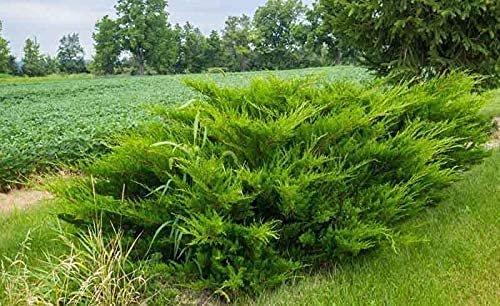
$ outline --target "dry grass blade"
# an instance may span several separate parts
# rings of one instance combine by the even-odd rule
[[[22,245],[21,250],[14,259],[6,259],[2,262],[0,274],[0,288],[4,289],[4,294],[9,305],[133,305],[139,305],[144,303],[148,300],[145,295],[148,278],[140,265],[132,266],[129,260],[130,253],[135,243],[126,249],[123,245],[121,233],[117,232],[110,238],[103,237],[101,226],[95,225],[85,233],[81,235],[75,240],[66,234],[61,233],[60,238],[70,251],[61,256],[46,254],[46,260],[36,268],[30,268],[27,262],[27,253],[30,249],[31,237],[29,233]]]

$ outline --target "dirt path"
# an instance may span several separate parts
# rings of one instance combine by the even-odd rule
[[[52,197],[50,193],[40,191],[32,190],[15,190],[6,194],[0,193],[0,213],[4,213],[13,211],[17,209],[24,209],[32,206],[43,200],[49,199]]]

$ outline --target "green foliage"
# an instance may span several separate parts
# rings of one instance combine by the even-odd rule
[[[304,6],[301,0],[270,0],[257,9],[253,18],[246,15],[229,17],[222,32],[212,31],[208,37],[203,35],[199,28],[188,22],[182,26],[178,24],[172,28],[168,22],[167,5],[165,0],[119,0],[115,7],[118,18],[113,20],[106,16],[97,23],[94,35],[96,54],[90,66],[92,72],[98,74],[131,73],[142,74],[197,73],[216,67],[231,71],[241,71],[271,69],[286,69],[334,65],[352,61],[354,54],[351,48],[342,47],[324,24],[319,7],[316,2],[312,8]]]
[[[95,24],[95,31],[93,34],[95,53],[91,66],[92,72],[98,74],[113,74],[118,63],[120,51],[120,44],[118,34],[118,28],[116,22],[111,19],[106,15]]]
[[[207,68],[222,67],[224,66],[223,57],[223,50],[222,39],[217,31],[212,31],[206,40],[207,42],[205,53],[206,62]]]
[[[234,305],[248,306],[331,305],[333,301],[339,306],[368,305],[393,305],[495,305],[499,299],[499,284],[495,281],[500,273],[498,250],[500,243],[500,220],[498,216],[498,206],[500,202],[500,193],[494,191],[500,189],[500,151],[496,150],[493,156],[464,176],[464,179],[445,191],[444,201],[439,203],[439,207],[433,207],[404,225],[398,238],[397,252],[391,248],[383,248],[376,252],[340,264],[312,275],[308,273],[291,285],[283,286],[277,290],[265,292],[254,301],[247,298],[236,301]]]
[[[41,76],[45,75],[44,66],[44,61],[43,57],[40,53],[40,45],[35,41],[29,38],[25,42],[24,50],[23,65],[22,70],[23,74],[32,77]]]
[[[6,40],[1,36],[2,32],[2,23],[0,20],[0,73],[7,73],[11,72],[10,69],[10,50],[8,45],[8,41]]]
[[[58,73],[59,72],[60,72],[59,66],[60,68],[60,63],[58,59],[50,56],[51,55],[44,55],[46,56],[42,56],[43,62],[43,67],[44,75],[49,75]],[[83,68],[85,68],[85,66],[83,63]]]
[[[255,43],[255,47],[259,55],[259,61],[262,68],[271,69],[285,69],[293,67],[296,65],[298,50],[303,46],[298,39],[297,33],[300,28],[305,17],[306,9],[301,0],[268,0],[266,4],[258,8],[255,13],[253,21],[256,34]]]
[[[323,16],[331,33],[340,38],[343,43],[359,50],[363,61],[367,66],[381,74],[393,73],[399,76],[403,75],[424,78],[454,69],[465,69],[487,76],[489,82],[498,84],[500,73],[500,14],[500,2],[489,0],[461,0],[439,1],[432,0],[396,1],[365,0],[359,1],[330,0],[321,0]]]
[[[179,73],[199,73],[204,71],[206,67],[206,62],[205,53],[207,49],[207,44],[206,39],[199,28],[193,26],[191,23],[187,22],[183,27],[176,25],[175,29],[179,46],[178,50],[179,52],[177,61],[175,65],[175,71]]]
[[[307,10],[306,14],[307,22],[302,28],[303,33],[298,34],[306,37],[301,39],[306,42],[304,43],[302,59],[309,66],[319,66],[338,65],[344,63],[352,63],[356,62],[356,51],[341,44],[341,41],[335,36],[331,32],[328,26],[323,19],[321,6],[319,0],[313,2],[313,4],[311,8]]]
[[[147,64],[151,66],[156,72],[165,74],[173,72],[172,66],[174,65],[178,51],[175,47],[176,43],[174,39],[175,35],[168,21],[168,14],[166,13],[167,1],[163,0],[146,0],[146,24],[150,32],[146,32],[146,38],[150,49],[146,57]]]
[[[0,112],[0,191],[23,182],[32,174],[60,167],[62,163],[71,162],[107,151],[108,138],[115,133],[130,129],[147,117],[147,112],[140,105],[144,103],[162,103],[169,104],[190,96],[189,92],[175,79],[167,78],[153,80],[141,79],[63,79],[59,78],[54,82],[27,84],[0,85],[0,99],[2,106]]]
[[[152,117],[145,110],[144,104],[160,103],[166,105],[190,99],[194,96],[180,81],[179,77],[171,76],[163,76],[144,78],[93,78],[84,74],[76,75],[30,78],[10,77],[0,78],[0,160],[0,190],[5,190],[24,182],[33,174],[43,173],[90,156],[100,154],[108,150],[107,144],[110,137],[116,133],[124,133],[145,119]],[[282,76],[291,75],[323,74],[330,79],[346,78],[353,79],[365,79],[370,78],[364,69],[349,67],[338,67],[334,69],[314,69],[282,72]],[[262,73],[228,74],[227,77],[217,76],[218,81],[229,84],[246,84],[251,77]]]
[[[8,72],[12,75],[17,76],[21,74],[21,71],[19,66],[16,60],[16,57],[12,55],[9,56],[8,68]]]
[[[252,22],[250,17],[246,15],[229,17],[226,21],[224,30],[222,31],[223,51],[224,49],[225,66],[232,71],[245,71],[249,69],[252,61],[251,43],[252,39],[251,35],[252,29]]]
[[[84,51],[80,43],[79,34],[74,33],[66,35],[61,38],[60,43],[57,54],[57,58],[59,62],[59,66],[61,71],[67,73],[82,73],[87,71],[84,59]]]
[[[147,62],[153,67],[161,71],[165,71],[169,63],[173,63],[175,55],[171,52],[170,47],[173,46],[171,30],[167,21],[166,5],[166,0],[119,0],[115,6],[118,17],[117,22],[119,29],[119,35],[123,50],[130,51],[133,56],[137,66],[137,73],[142,76],[145,72],[145,66]]]
[[[122,139],[122,144],[87,168],[87,176],[56,184],[53,189],[60,197],[65,212],[60,217],[80,226],[91,223],[96,215],[102,215],[110,222],[123,228],[130,239],[142,232],[138,245],[142,255],[158,253],[182,275],[196,279],[196,286],[211,289],[226,297],[238,289],[253,292],[277,285],[290,278],[295,270],[305,265],[316,265],[359,254],[390,240],[398,223],[439,199],[440,191],[458,177],[459,172],[486,156],[483,146],[492,124],[478,113],[486,100],[471,93],[475,80],[460,74],[454,74],[411,87],[403,86],[391,87],[381,83],[363,85],[350,82],[320,82],[309,79],[282,80],[278,78],[256,79],[247,87],[221,87],[212,82],[186,81],[190,86],[204,95],[205,99],[192,101],[179,108],[156,108],[157,120]]]

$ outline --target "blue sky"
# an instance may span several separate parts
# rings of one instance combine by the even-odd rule
[[[113,15],[115,0],[0,0],[0,19],[3,24],[3,35],[10,43],[10,47],[13,54],[19,57],[22,55],[22,49],[25,39],[29,37],[36,37],[41,46],[43,53],[54,55],[57,50],[59,40],[62,35],[75,32],[79,33],[81,41],[88,59],[92,53],[92,34],[95,22],[106,14]],[[257,7],[264,4],[266,0],[169,0],[170,21],[172,24],[190,22],[200,27],[203,32],[207,33],[213,29],[222,29],[227,16],[245,14],[252,15]],[[304,3],[311,3],[313,0],[305,0]]]

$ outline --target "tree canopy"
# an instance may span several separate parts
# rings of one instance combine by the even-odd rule
[[[240,16],[231,16],[226,21],[226,25],[222,33],[222,38],[224,53],[227,68],[233,71],[245,71],[249,69],[251,64],[253,52],[252,47],[252,22],[250,17],[246,15]]]
[[[28,38],[25,42],[24,50],[23,65],[22,70],[24,74],[31,77],[44,75],[44,60],[40,52],[40,47],[39,43],[35,40]]]
[[[95,24],[95,31],[93,34],[95,53],[92,63],[91,68],[93,72],[105,74],[113,74],[118,63],[119,59],[119,54],[121,49],[119,39],[117,23],[107,15],[106,15]]]
[[[159,69],[157,70],[165,70],[164,65],[173,62],[173,56],[168,52],[170,33],[169,34],[170,27],[167,21],[168,20],[166,10],[167,4],[165,0],[118,0],[115,7],[118,18],[117,22],[122,48],[132,54],[135,62],[138,74],[144,74],[146,62]]]
[[[79,34],[74,33],[63,36],[61,39],[57,54],[57,58],[59,62],[59,67],[62,72],[69,73],[81,73],[87,71],[84,58],[84,51],[80,43]]]
[[[106,16],[97,23],[94,35],[96,53],[92,63],[92,70],[97,73],[112,74],[120,64],[119,57],[124,54],[131,54],[130,59],[121,62],[122,66],[132,63],[137,74],[150,73],[195,73],[204,71],[212,67],[218,67],[233,71],[243,71],[259,69],[284,69],[328,65],[341,62],[344,52],[340,52],[336,41],[323,27],[318,4],[311,8],[304,5],[301,0],[269,0],[262,6],[258,8],[253,18],[246,15],[228,17],[221,32],[213,31],[206,37],[198,27],[189,22],[183,25],[176,25],[172,27],[168,21],[167,4],[166,0],[118,0],[116,7],[117,19],[113,20]]]
[[[445,1],[427,0],[398,1],[394,0],[362,0],[356,1],[334,0],[321,0],[321,8],[324,21],[329,30],[345,44],[359,50],[364,64],[382,75],[390,74],[415,76],[423,78],[454,69],[465,69],[488,76],[497,81],[500,74],[500,1],[484,0],[449,0]]]
[[[2,37],[2,23],[0,20],[0,73],[6,73],[10,72],[10,63],[11,59],[10,50],[8,45],[8,41]]]
[[[298,31],[305,17],[306,9],[301,0],[268,0],[266,4],[258,8],[255,14],[253,22],[255,29],[255,47],[259,54],[261,65],[264,68],[272,69],[281,68],[292,68],[296,60],[296,52],[302,47],[303,42],[298,39]]]

